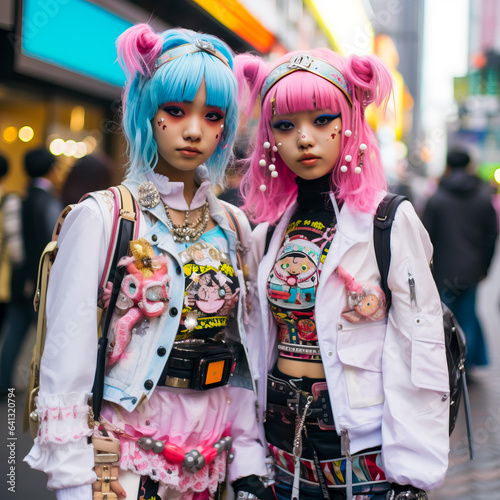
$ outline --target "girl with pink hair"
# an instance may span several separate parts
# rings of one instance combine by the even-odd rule
[[[236,58],[236,74],[240,84],[240,97],[249,114],[258,99],[262,110],[247,170],[242,182],[245,210],[258,226],[254,231],[254,253],[259,265],[256,294],[260,305],[254,308],[253,322],[261,351],[254,350],[261,411],[266,411],[265,430],[270,453],[275,465],[275,491],[278,499],[427,499],[425,491],[441,485],[447,471],[449,394],[441,305],[429,267],[432,250],[429,238],[409,201],[399,206],[392,229],[391,248],[392,259],[388,279],[393,301],[388,307],[373,246],[374,213],[388,190],[376,139],[364,116],[368,104],[385,105],[392,88],[390,72],[375,56],[343,57],[325,48],[307,52],[291,52],[270,66],[257,56],[241,55]]]

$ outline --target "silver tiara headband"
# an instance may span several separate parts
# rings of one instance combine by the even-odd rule
[[[194,43],[184,44],[168,50],[161,55],[156,62],[155,71],[163,65],[181,56],[198,52],[206,52],[219,59],[228,67],[230,67],[227,58],[218,50],[214,46],[211,42],[201,39],[197,39]]]
[[[314,58],[307,54],[293,55],[289,61],[278,66],[272,70],[265,80],[261,92],[261,100],[263,101],[266,95],[273,86],[282,78],[296,71],[307,71],[325,79],[340,89],[352,106],[352,93],[343,75],[339,70],[322,59]]]

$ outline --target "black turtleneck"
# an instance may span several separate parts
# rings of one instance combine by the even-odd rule
[[[298,205],[298,210],[324,210],[333,211],[332,203],[329,194],[331,190],[331,173],[329,173],[317,179],[307,180],[303,179],[297,176],[295,180],[298,187],[298,193],[297,197]]]

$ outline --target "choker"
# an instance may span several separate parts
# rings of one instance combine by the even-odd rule
[[[163,200],[162,201],[169,224],[169,228],[175,242],[184,243],[198,240],[205,231],[209,220],[209,211],[208,200],[201,207],[191,210],[186,210],[185,213],[184,223],[179,225],[173,223],[169,209],[169,208]],[[195,211],[199,213],[195,221],[190,223],[188,222],[189,214]]]

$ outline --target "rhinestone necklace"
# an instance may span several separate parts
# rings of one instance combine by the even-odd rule
[[[169,208],[163,200],[162,201],[170,227],[171,232],[173,236],[174,241],[182,243],[198,240],[205,231],[209,220],[209,212],[208,201],[198,208],[193,210],[186,210],[183,224],[178,225],[173,223],[169,209]],[[194,222],[188,223],[189,214],[194,211],[200,212]]]

